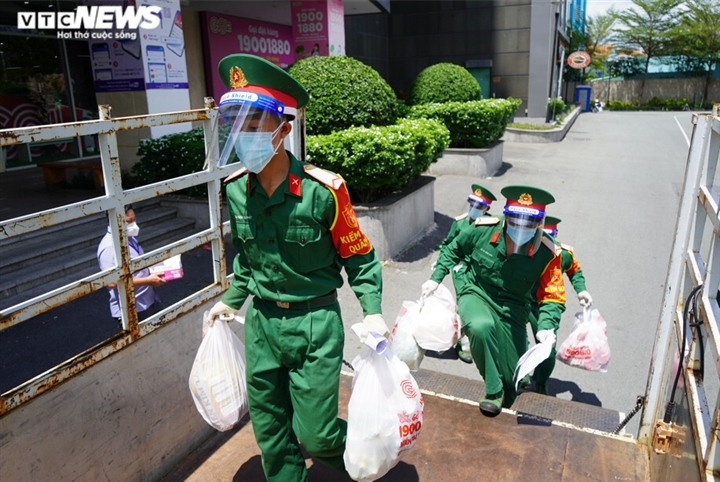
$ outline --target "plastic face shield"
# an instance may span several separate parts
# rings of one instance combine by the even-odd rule
[[[231,91],[222,96],[219,106],[219,118],[218,122],[220,150],[219,167],[238,161],[253,172],[264,161],[268,161],[277,149],[277,131],[282,124],[285,108],[282,103],[268,96],[246,91]]]
[[[506,217],[506,232],[513,241],[513,246],[509,247],[508,254],[513,254],[521,252],[523,247],[531,243],[534,247],[532,252],[536,251],[542,239],[544,212],[534,208],[515,206],[506,206],[504,210]]]

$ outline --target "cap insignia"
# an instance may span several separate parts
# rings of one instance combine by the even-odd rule
[[[529,193],[524,193],[519,196],[518,201],[521,204],[525,205],[529,205],[533,204],[532,197]]]
[[[229,73],[230,85],[231,90],[241,89],[248,85],[248,82],[243,72],[240,68],[236,66],[232,66]]]
[[[474,192],[475,195],[482,197],[482,190],[480,189],[476,189]]]

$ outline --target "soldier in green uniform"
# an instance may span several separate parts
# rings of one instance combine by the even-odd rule
[[[503,216],[478,218],[473,229],[463,230],[440,255],[436,268],[430,278],[422,287],[422,297],[430,295],[452,268],[467,257],[471,258],[469,280],[457,294],[458,312],[470,341],[472,356],[485,382],[486,395],[479,403],[480,410],[487,415],[497,415],[503,407],[510,407],[516,397],[513,378],[518,359],[527,350],[528,342],[526,328],[530,312],[528,297],[534,286],[538,285],[535,295],[539,303],[538,338],[553,336],[565,307],[565,293],[560,264],[559,251],[553,242],[541,229],[546,205],[554,202],[553,196],[545,190],[528,186],[506,186],[501,192],[507,199]]]
[[[343,284],[342,268],[364,311],[363,337],[370,331],[390,336],[381,314],[381,265],[372,247],[358,225],[343,178],[300,161],[281,147],[291,128],[289,121],[310,99],[305,89],[284,71],[260,57],[236,53],[221,60],[217,69],[230,91],[223,95],[218,106],[228,137],[220,156],[220,164],[238,159],[243,168],[225,180],[233,244],[238,252],[234,261],[234,279],[221,300],[209,311],[212,318],[235,314],[251,294],[245,325],[246,369],[249,409],[267,480],[276,482],[307,481],[306,465],[300,445],[314,458],[342,472],[347,423],[338,418],[339,375],[342,362],[344,331],[336,290]]]
[[[472,192],[467,199],[469,206],[468,212],[458,216],[454,219],[449,232],[445,239],[437,246],[440,251],[447,246],[454,240],[462,229],[471,228],[477,218],[486,215],[491,204],[496,198],[490,190],[478,184],[472,184],[471,188]],[[461,287],[467,282],[468,273],[468,266],[471,259],[466,259],[453,268],[452,273],[452,277],[453,283],[456,293],[460,291]],[[462,337],[458,342],[455,349],[459,359],[466,363],[472,363],[472,356],[470,351],[469,340],[464,333]],[[434,271],[435,262],[431,268]]]
[[[562,272],[566,274],[578,296],[578,300],[582,306],[589,306],[592,302],[592,298],[586,288],[584,275],[581,267],[574,255],[573,247],[565,244],[560,243],[555,240],[557,245],[561,250],[561,266]],[[534,380],[537,393],[548,395],[548,381],[551,374],[554,369],[556,351],[553,347],[550,357],[535,368],[532,378]],[[537,337],[538,328],[539,306],[534,296],[534,292],[531,292],[532,297],[530,318],[529,321],[532,329],[533,335]],[[543,230],[554,239],[557,235],[558,231],[557,226],[562,219],[546,215]],[[554,333],[557,334],[557,327]]]

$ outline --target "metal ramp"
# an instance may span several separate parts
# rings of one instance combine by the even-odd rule
[[[512,410],[504,410],[498,417],[488,418],[481,415],[475,402],[466,397],[482,393],[482,382],[420,369],[415,376],[424,394],[425,408],[425,423],[417,445],[396,467],[380,480],[386,482],[410,482],[452,480],[473,482],[483,480],[515,482],[552,481],[566,482],[585,481],[631,481],[644,482],[649,480],[648,454],[645,447],[626,437],[610,435],[595,428],[574,426],[569,420],[578,421],[587,420],[596,425],[616,427],[619,420],[619,412],[526,392],[519,396]],[[162,482],[189,481],[195,482],[216,481],[264,481],[259,450],[254,439],[252,425],[247,415],[235,429],[213,436],[162,479]],[[311,482],[351,482],[350,478],[307,458],[309,477]],[[345,417],[353,378],[341,374],[340,403],[340,416]]]

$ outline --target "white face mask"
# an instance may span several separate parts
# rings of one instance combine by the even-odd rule
[[[127,232],[128,236],[133,237],[137,237],[139,233],[139,229],[140,229],[136,222],[134,222],[127,225]]]

